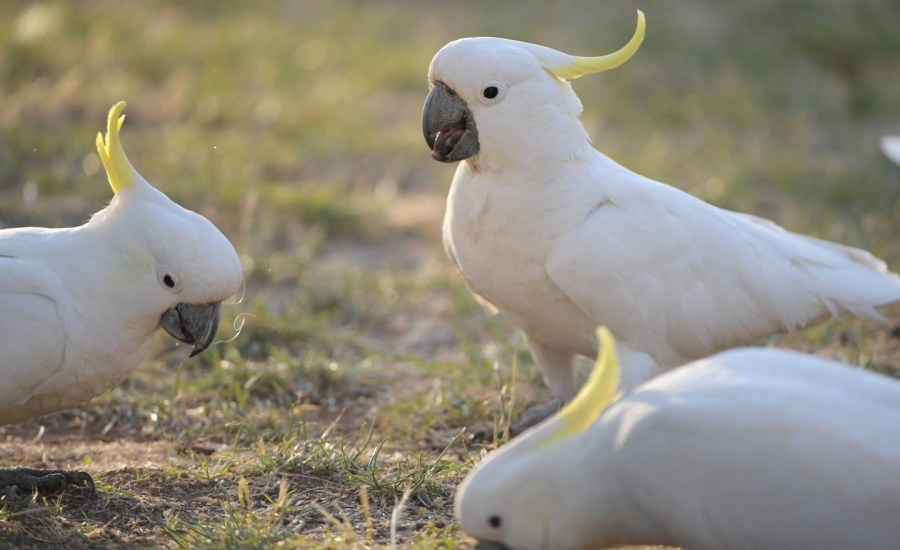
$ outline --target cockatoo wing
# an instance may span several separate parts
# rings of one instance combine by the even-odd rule
[[[894,513],[900,492],[900,443],[886,435],[900,422],[900,385],[889,379],[809,356],[769,349],[743,349],[725,353],[658,377],[625,398],[628,404],[606,420],[619,426],[616,478],[629,489],[645,515],[667,524],[656,528],[691,548],[804,548],[851,547],[894,548],[900,529]]]
[[[664,366],[673,366],[777,332],[801,328],[827,315],[848,311],[858,315],[880,318],[873,306],[900,299],[900,278],[887,272],[884,263],[863,251],[787,232],[770,221],[717,208],[683,192],[629,172],[630,178],[622,178],[624,169],[615,175],[616,188],[596,197],[596,205],[580,223],[557,240],[545,263],[549,276],[577,307],[599,325],[607,325],[622,343],[646,352]]]
[[[0,256],[0,424],[18,419],[15,408],[33,394],[35,388],[62,367],[67,336],[60,310],[60,301],[63,294],[59,278],[39,263],[30,260],[4,256]]]

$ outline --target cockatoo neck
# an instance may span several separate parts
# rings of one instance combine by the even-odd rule
[[[566,540],[560,547],[567,548],[582,548],[601,542],[603,547],[619,546],[634,540],[641,540],[647,525],[634,523],[634,519],[643,517],[632,509],[633,503],[628,497],[628,491],[620,485],[620,469],[622,465],[615,453],[617,429],[611,420],[616,417],[618,410],[613,404],[612,414],[600,419],[586,431],[568,440],[559,443],[548,449],[535,451],[535,456],[540,460],[548,478],[553,480],[553,486],[567,487],[571,490],[565,497],[558,500],[561,504],[555,512],[556,524],[550,529],[560,541]],[[547,487],[547,491],[552,491],[553,487]]]
[[[107,352],[123,364],[142,361],[145,356],[149,337],[158,327],[158,315],[153,314],[160,309],[157,293],[141,292],[154,282],[143,274],[150,262],[140,251],[142,245],[125,229],[107,224],[99,225],[93,219],[80,227],[55,230],[56,238],[45,242],[41,249],[44,261],[66,276],[61,278],[72,297],[66,306],[77,321],[72,324],[73,329],[86,334],[106,334],[114,331],[116,336],[108,342]]]

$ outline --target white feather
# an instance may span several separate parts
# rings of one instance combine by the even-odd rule
[[[844,312],[881,319],[874,307],[900,300],[900,278],[888,271],[884,263],[864,251],[791,233],[764,219],[719,209],[675,188],[635,174],[592,148],[579,118],[582,105],[568,83],[549,74],[528,45],[503,39],[475,38],[449,43],[434,57],[428,77],[452,88],[466,103],[478,127],[479,154],[460,163],[450,188],[443,228],[445,249],[473,291],[506,315],[524,333],[554,395],[568,401],[577,391],[572,364],[573,355],[596,356],[595,326],[607,325],[622,345],[624,387],[630,387],[679,364],[782,331],[795,330]],[[500,101],[484,103],[478,93],[489,82],[501,83],[506,92]]]
[[[682,546],[696,550],[789,548],[798,550],[832,548],[893,549],[900,537],[896,511],[900,506],[900,439],[893,436],[900,421],[900,382],[835,362],[793,352],[745,347],[684,366],[648,382],[615,403],[587,431],[539,452],[529,450],[529,439],[543,437],[541,425],[490,456],[469,475],[457,494],[457,513],[465,530],[480,540],[501,542],[517,550],[548,548],[571,550],[642,544]],[[489,517],[499,516],[502,528],[491,528]]]
[[[58,229],[21,228],[0,230],[0,426],[77,405],[122,382],[148,355],[151,335],[159,328],[161,314],[178,303],[201,304],[223,301],[239,289],[242,278],[240,260],[227,238],[208,219],[180,207],[151,186],[135,170],[133,186],[119,191],[108,207],[94,215],[89,222],[79,227]],[[157,269],[162,263],[179,276],[181,287],[177,293],[161,288]]]

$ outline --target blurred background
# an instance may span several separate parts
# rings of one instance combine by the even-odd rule
[[[876,144],[881,133],[900,132],[900,3],[890,0],[781,2],[765,0],[739,3],[650,1],[570,2],[558,6],[540,2],[458,2],[436,5],[407,2],[145,2],[127,6],[117,2],[4,2],[0,9],[0,188],[2,225],[78,223],[109,195],[92,143],[110,105],[121,98],[129,102],[126,141],[131,158],[149,180],[189,207],[210,212],[227,232],[248,247],[274,247],[315,226],[331,238],[370,238],[396,221],[384,215],[397,194],[442,194],[454,168],[430,162],[420,132],[419,112],[426,89],[425,73],[432,55],[447,41],[467,35],[497,35],[545,44],[574,54],[593,55],[616,49],[632,34],[636,6],[648,13],[648,35],[639,55],[620,70],[579,80],[574,85],[585,105],[584,121],[598,148],[634,169],[728,207],[754,211],[806,232],[827,232],[834,239],[873,238],[870,247],[891,240],[881,220],[896,212],[896,174],[878,156]]]
[[[429,58],[447,41],[466,35],[497,35],[545,44],[571,53],[589,55],[617,49],[633,31],[635,6],[648,13],[648,35],[639,55],[620,70],[576,81],[575,88],[586,106],[584,121],[597,147],[631,168],[730,208],[751,210],[792,227],[877,248],[890,240],[886,219],[896,212],[897,176],[878,156],[876,141],[884,132],[900,132],[900,32],[900,3],[888,0],[718,3],[713,1],[570,3],[558,7],[541,2],[456,2],[451,6],[401,2],[148,2],[127,6],[117,2],[4,2],[0,10],[3,47],[0,59],[0,186],[2,225],[79,223],[109,194],[91,141],[112,102],[129,101],[126,141],[131,158],[149,179],[179,202],[210,214],[245,250],[274,247],[315,226],[329,238],[371,238],[399,221],[384,215],[398,195],[442,195],[454,167],[430,162],[418,127]]]
[[[192,360],[160,334],[155,357],[123,386],[86,406],[80,416],[63,416],[60,425],[132,440],[184,433],[213,447],[223,441],[244,445],[281,436],[293,406],[310,406],[310,419],[353,429],[367,418],[398,452],[429,451],[461,427],[499,415],[513,366],[519,366],[519,405],[548,397],[521,339],[504,320],[481,312],[444,256],[439,237],[445,197],[455,166],[432,162],[419,128],[429,60],[448,40],[484,34],[540,43],[575,55],[599,55],[618,49],[633,33],[636,7],[647,13],[647,38],[637,55],[617,70],[576,80],[573,86],[585,105],[583,120],[597,148],[635,171],[683,189],[719,206],[765,216],[792,230],[868,249],[900,271],[900,167],[889,164],[877,149],[882,134],[900,132],[900,0],[819,0],[722,2],[709,0],[451,2],[359,1],[40,2],[8,0],[0,3],[0,228],[29,225],[58,227],[82,223],[112,197],[93,143],[115,101],[128,101],[122,141],[133,164],[150,182],[177,202],[210,218],[231,238],[243,259],[248,287],[241,303],[224,308],[222,339],[244,324],[237,338]],[[897,347],[887,333],[848,319],[778,341],[866,365],[897,367]],[[8,457],[29,456],[24,444],[0,449]],[[39,424],[5,432],[27,434]],[[110,466],[94,448],[93,461]]]

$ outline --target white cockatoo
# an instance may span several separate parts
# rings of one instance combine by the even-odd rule
[[[151,185],[132,167],[124,152],[119,137],[125,103],[120,101],[109,112],[106,140],[98,134],[97,147],[115,196],[107,207],[93,215],[86,224],[71,229],[17,228],[0,231],[0,420],[0,426],[75,406],[121,383],[149,355],[152,334],[160,327],[178,340],[193,345],[192,357],[212,344],[219,322],[220,303],[238,291],[242,283],[241,261],[228,239],[207,219],[174,203]],[[89,480],[84,473],[0,469],[0,483],[26,490]]]
[[[601,328],[602,356],[580,394],[556,415],[490,455],[467,476],[456,494],[455,513],[464,530],[479,541],[477,550],[584,550],[636,544],[681,546],[695,550],[854,548],[888,550],[897,548],[900,537],[900,439],[895,434],[900,421],[900,381],[831,361],[786,350],[744,348],[727,351],[654,378],[615,402],[619,368],[612,336]]]
[[[623,388],[631,388],[665,370],[774,333],[798,329],[844,312],[881,319],[874,307],[900,300],[900,280],[883,262],[864,251],[788,232],[766,219],[720,209],[675,188],[634,173],[593,148],[579,117],[583,107],[567,79],[620,66],[637,50],[644,37],[644,15],[638,11],[638,28],[629,43],[616,53],[595,58],[575,57],[538,45],[497,38],[465,38],[447,44],[434,56],[427,76],[432,87],[423,108],[423,133],[436,161],[459,162],[449,193],[443,227],[444,247],[474,293],[493,305],[526,334],[528,344],[555,398],[570,401],[578,389],[573,367],[574,356],[595,357],[598,349],[594,326],[607,325],[619,341],[623,365]]]

